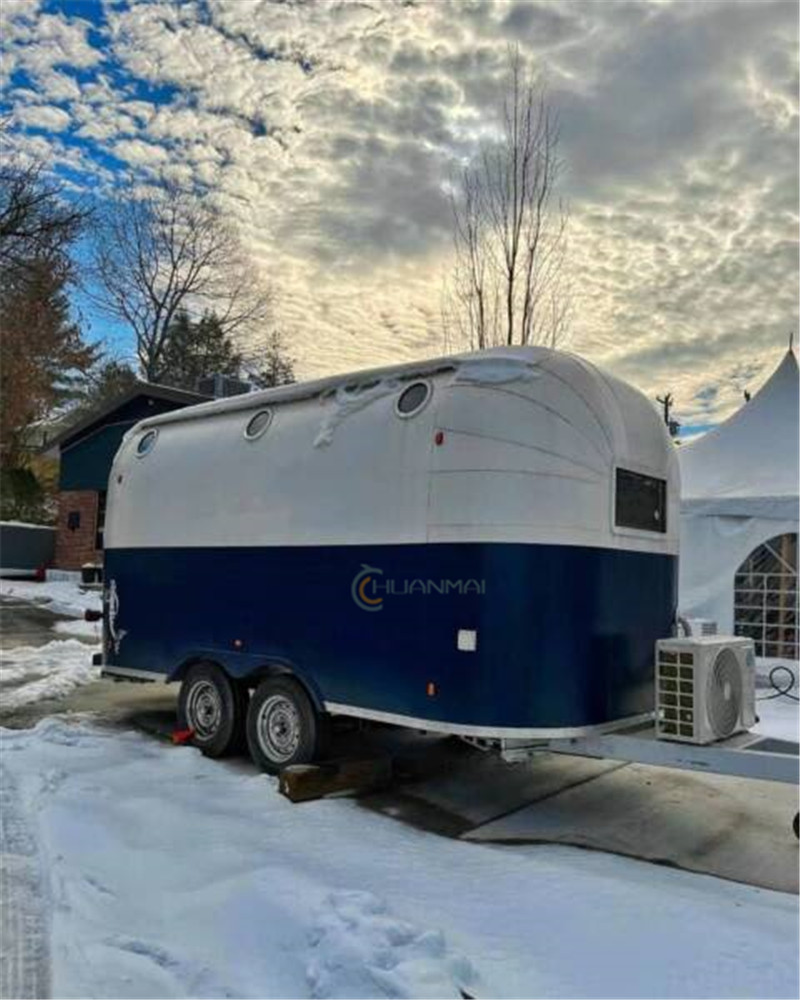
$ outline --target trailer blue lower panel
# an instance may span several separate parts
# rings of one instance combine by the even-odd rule
[[[319,701],[452,724],[494,728],[569,728],[599,725],[653,709],[653,651],[655,639],[671,635],[677,600],[677,557],[667,555],[586,547],[501,543],[442,543],[377,546],[119,549],[106,551],[105,578],[115,592],[112,631],[121,641],[108,643],[107,665],[175,676],[188,661],[207,657],[223,664],[232,675],[244,677],[263,664],[282,663],[294,669]],[[476,632],[474,651],[458,649],[458,630]]]

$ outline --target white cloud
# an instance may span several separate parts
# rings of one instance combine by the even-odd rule
[[[508,42],[517,43],[547,79],[561,116],[567,190],[572,202],[573,267],[580,289],[571,347],[630,378],[651,394],[671,389],[683,416],[720,416],[741,398],[735,374],[748,364],[752,387],[766,375],[797,319],[797,18],[789,3],[578,3],[488,2],[286,4],[210,0],[206,3],[107,3],[103,50],[92,46],[85,21],[19,7],[8,20],[9,67],[22,68],[36,82],[37,98],[19,88],[11,96],[30,127],[49,113],[55,160],[85,167],[95,149],[121,158],[133,172],[165,171],[187,183],[201,183],[240,226],[257,262],[277,287],[280,323],[293,342],[304,375],[434,353],[441,349],[440,290],[450,251],[447,175],[494,126]],[[76,151],[58,140],[66,112],[76,135],[92,144]],[[94,70],[76,95],[70,67]]]
[[[44,105],[29,105],[20,107],[15,112],[15,120],[28,127],[49,130],[55,132],[61,132],[69,128],[71,123],[71,116],[61,108]]]
[[[150,167],[159,166],[168,162],[169,158],[167,151],[162,147],[137,139],[116,141],[112,147],[113,152],[118,158],[135,167]]]

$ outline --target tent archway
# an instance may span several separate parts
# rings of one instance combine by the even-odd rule
[[[774,536],[755,548],[738,567],[734,579],[734,600],[733,617],[735,634],[754,639],[756,656],[798,659],[798,534],[792,532]]]

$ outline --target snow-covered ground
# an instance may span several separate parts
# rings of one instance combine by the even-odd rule
[[[57,633],[73,636],[78,636],[90,640],[94,640],[99,644],[102,637],[102,626],[99,621],[91,622],[79,619],[71,619],[63,621],[56,621],[54,628]]]
[[[99,669],[92,666],[92,655],[99,646],[101,639],[101,623],[82,620],[86,609],[98,610],[103,606],[98,592],[80,590],[74,581],[40,581],[0,580],[0,597],[33,604],[59,615],[68,616],[65,620],[53,620],[52,633],[56,637],[42,645],[22,645],[3,649],[0,665],[0,708],[5,712],[46,699],[63,697],[79,686],[90,682],[99,676]],[[13,609],[6,607],[2,614],[14,614]],[[95,640],[91,645],[84,640]]]
[[[11,579],[0,579],[0,596],[40,604],[57,614],[65,615],[82,619],[85,609],[100,610],[102,606],[101,594],[96,591],[84,591],[72,580],[48,580],[43,582]]]
[[[40,647],[23,646],[4,651],[0,671],[0,706],[5,711],[14,709],[46,699],[64,697],[75,688],[98,678],[100,669],[92,666],[93,647],[74,638],[60,640],[54,640]]]
[[[601,853],[563,847],[487,845],[437,837],[339,798],[293,806],[278,794],[273,780],[243,765],[208,761],[192,748],[173,748],[139,734],[90,721],[49,718],[28,730],[0,730],[3,854],[0,866],[5,963],[0,962],[0,995],[133,997],[433,997],[438,996],[645,997],[712,996],[794,997],[798,996],[798,900],[791,896]],[[77,619],[58,623],[58,638],[42,646],[5,650],[0,698],[24,703],[63,693],[95,676],[87,643],[98,627],[78,620],[86,607],[99,607],[99,597],[69,582],[27,583],[2,580],[0,594],[38,602]],[[759,701],[760,731],[798,740],[798,704],[785,698]]]
[[[484,996],[599,997],[797,997],[798,985],[798,913],[796,897],[594,852],[554,847],[498,847],[442,838],[416,830],[341,798],[293,806],[276,792],[275,780],[236,765],[206,760],[194,748],[173,748],[132,732],[47,718],[34,729],[0,732],[7,818],[27,827],[48,885],[39,910],[47,918],[53,995],[128,997],[384,997]]]

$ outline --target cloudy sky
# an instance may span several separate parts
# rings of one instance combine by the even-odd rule
[[[18,144],[40,155],[74,187],[98,194],[128,176],[156,171],[214,191],[225,212],[238,221],[249,250],[278,293],[277,316],[305,377],[442,353],[441,286],[451,260],[451,220],[446,186],[454,166],[464,162],[495,123],[508,43],[514,43],[544,77],[562,122],[563,192],[572,206],[571,263],[578,291],[569,347],[629,379],[651,395],[671,388],[686,425],[720,420],[775,367],[798,320],[798,5],[793,2],[515,2],[392,0],[188,0],[183,3],[105,0],[1,0],[3,99],[13,112]],[[103,321],[88,312],[94,336],[104,333]]]

